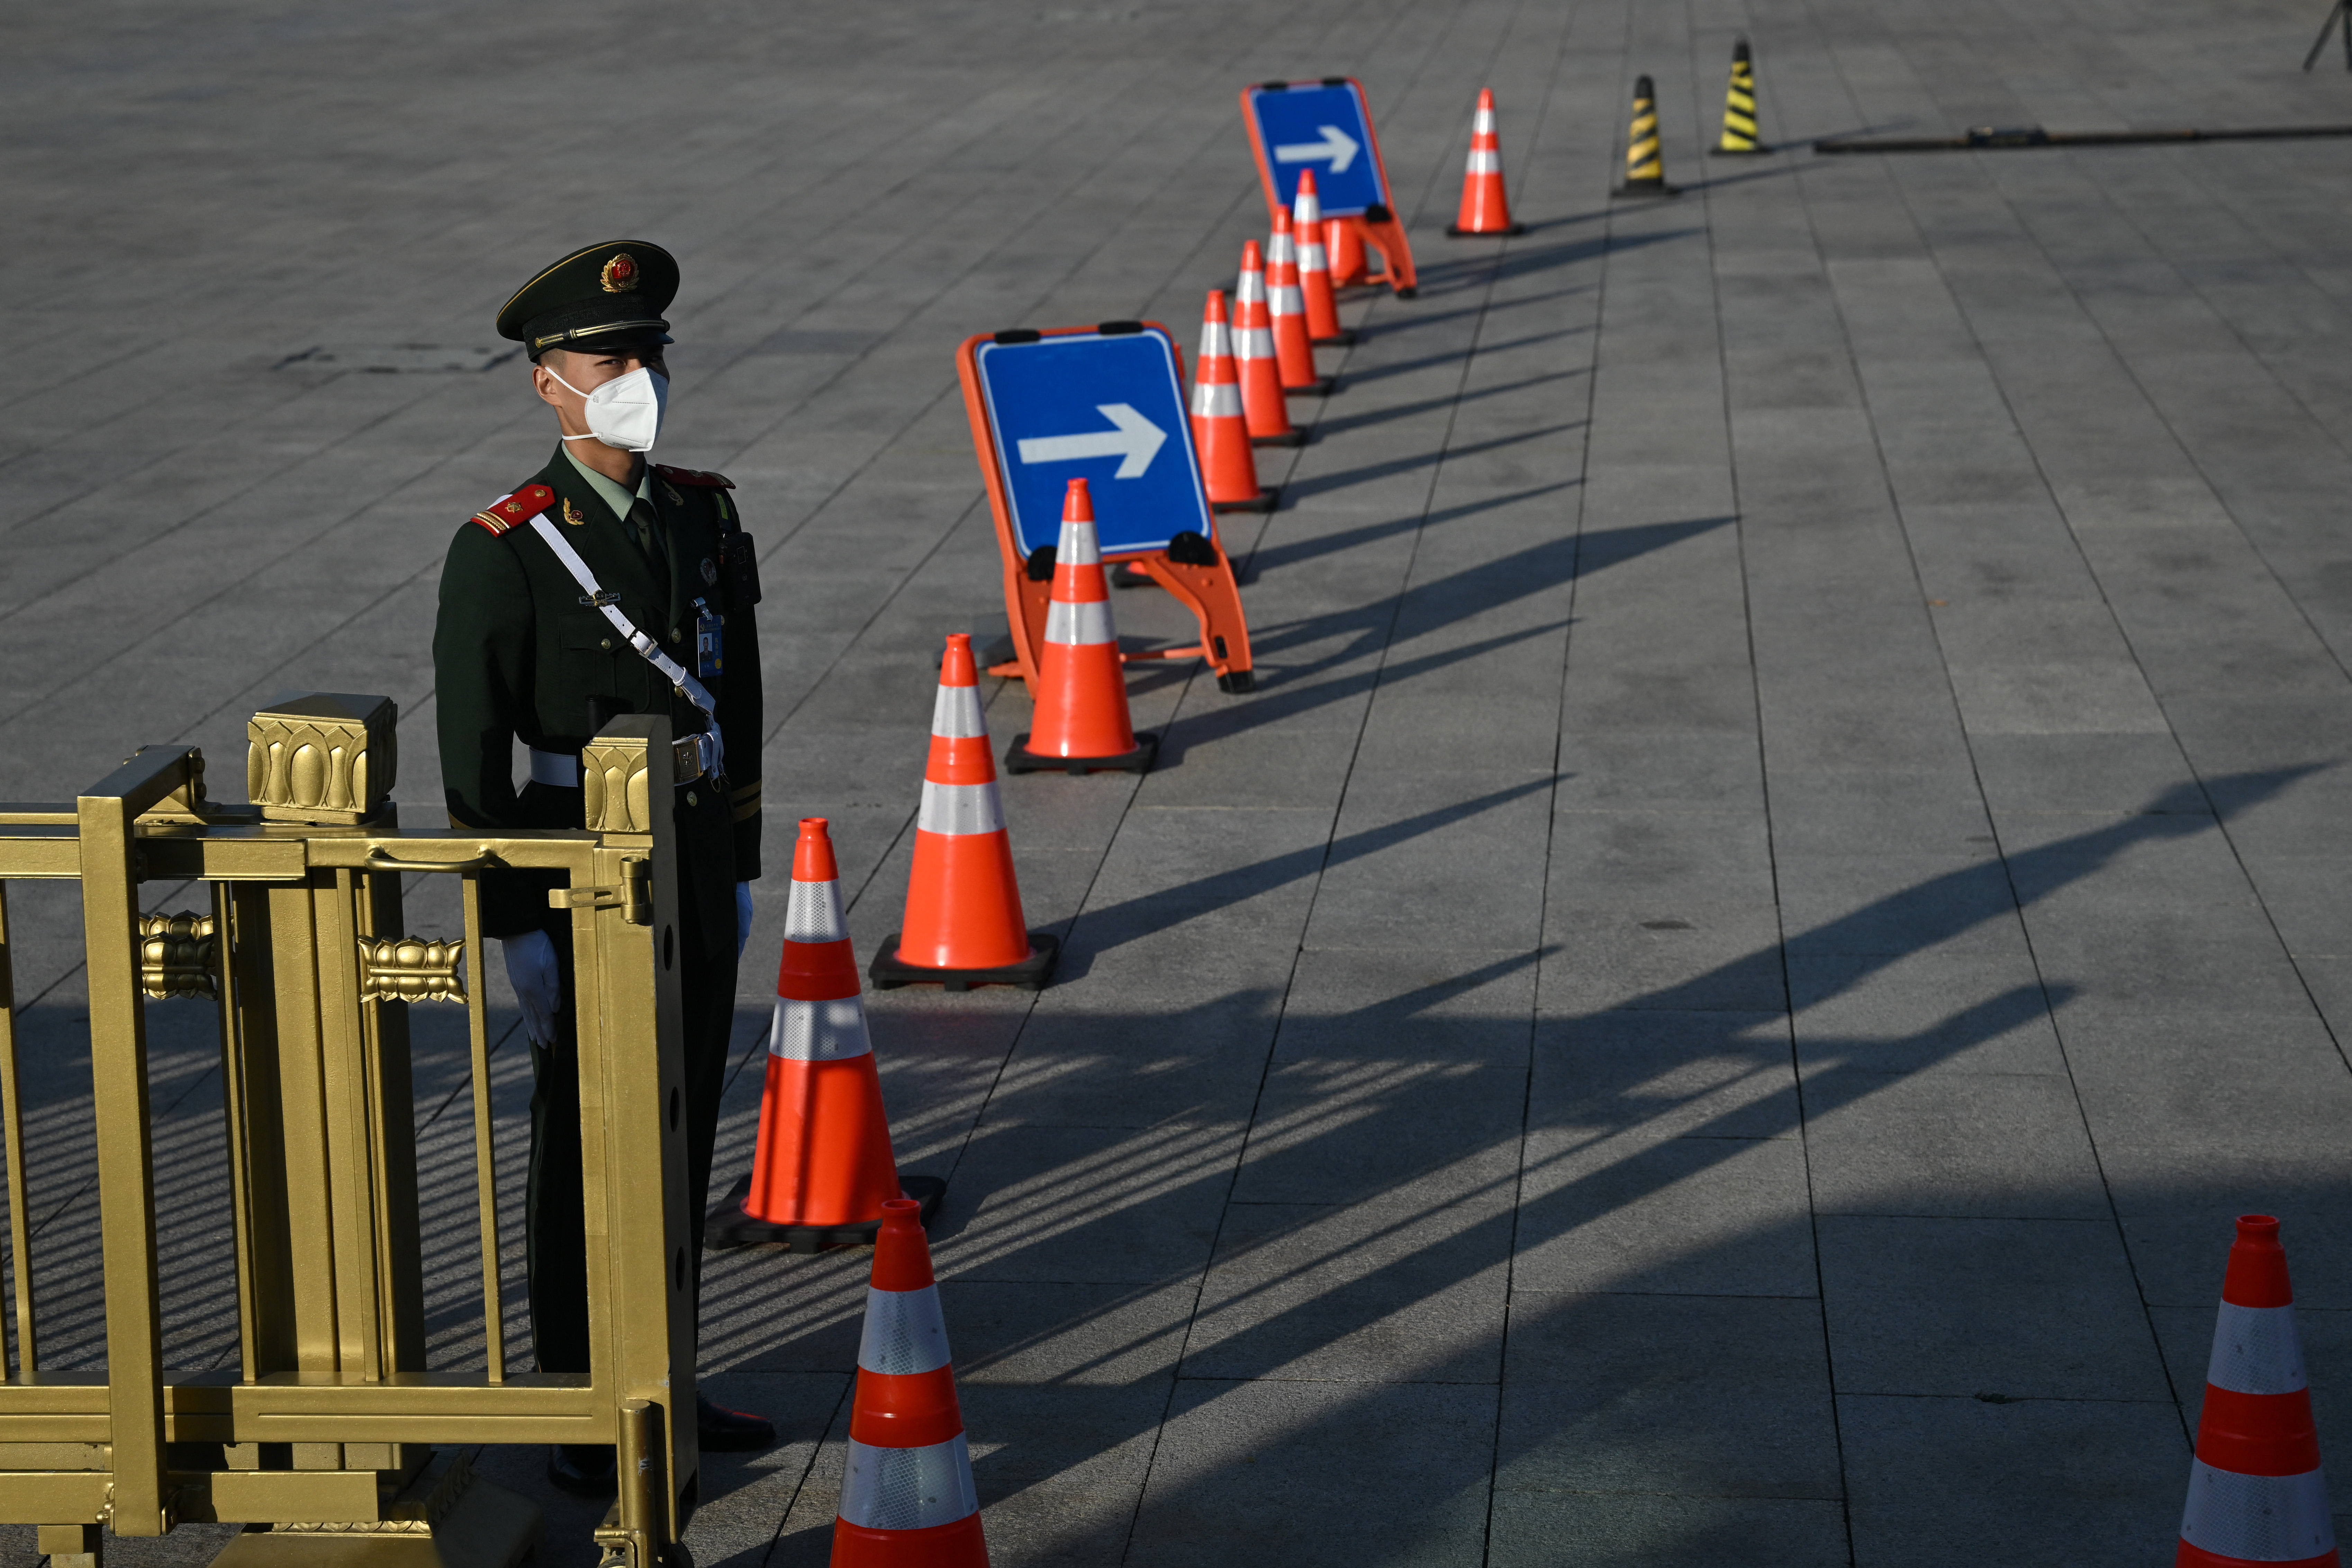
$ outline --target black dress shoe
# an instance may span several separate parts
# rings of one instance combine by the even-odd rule
[[[767,1418],[719,1406],[698,1393],[697,1405],[698,1444],[702,1450],[720,1452],[754,1451],[769,1447],[777,1440],[774,1427]]]
[[[549,1481],[560,1490],[583,1498],[600,1498],[614,1496],[616,1486],[614,1450],[611,1447],[599,1445],[551,1445],[546,1472]]]

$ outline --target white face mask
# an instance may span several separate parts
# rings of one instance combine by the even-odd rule
[[[583,393],[548,366],[548,373],[562,384],[585,399],[585,416],[591,434],[562,437],[565,442],[594,438],[608,446],[631,452],[644,453],[653,447],[666,409],[669,384],[667,377],[644,365]]]

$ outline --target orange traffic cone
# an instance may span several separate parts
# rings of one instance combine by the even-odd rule
[[[1234,300],[1234,342],[1245,422],[1254,446],[1297,447],[1306,444],[1307,436],[1291,426],[1276,355],[1267,305],[1263,256],[1257,241],[1244,243]]]
[[[927,1242],[912,1202],[892,1201],[877,1237],[859,1352],[845,1468],[833,1536],[830,1568],[988,1568],[988,1557],[942,1312]]]
[[[1310,342],[1317,344],[1352,344],[1356,334],[1340,324],[1324,242],[1325,230],[1315,176],[1311,170],[1302,170],[1294,202],[1293,224],[1304,314]]]
[[[1291,215],[1287,210],[1276,208],[1265,253],[1267,298],[1272,331],[1281,382],[1286,393],[1322,395],[1331,392],[1334,383],[1317,374],[1311,342],[1304,315]]]
[[[872,1241],[886,1202],[904,1196],[920,1199],[926,1218],[945,1190],[936,1178],[898,1175],[854,956],[843,915],[835,861],[825,818],[803,818],[796,841],[756,1152],[751,1171],[707,1217],[706,1246],[715,1248],[778,1242],[801,1254]]]
[[[1462,196],[1456,222],[1445,231],[1452,237],[1508,236],[1524,233],[1524,226],[1511,220],[1501,163],[1494,98],[1490,89],[1482,89],[1478,96]]]
[[[1273,511],[1278,492],[1260,488],[1244,411],[1239,375],[1231,343],[1223,291],[1209,290],[1191,407],[1192,434],[1209,498],[1214,510]]]
[[[867,972],[879,989],[934,981],[957,993],[980,984],[1006,984],[1034,990],[1045,985],[1058,952],[1058,938],[1027,931],[999,795],[968,634],[950,634],[942,658],[902,931],[886,939]]]
[[[1075,774],[1097,770],[1141,773],[1149,769],[1156,753],[1157,735],[1134,732],[1087,479],[1072,478],[1066,485],[1065,510],[1055,552],[1032,731],[1015,737],[1004,758],[1008,773],[1059,770]]]
[[[2227,1266],[2175,1568],[2336,1568],[2339,1564],[2278,1222],[2269,1215],[2241,1215]]]
[[[1372,281],[1367,250],[1356,227],[1345,218],[1325,219],[1328,268],[1335,288],[1366,285]]]

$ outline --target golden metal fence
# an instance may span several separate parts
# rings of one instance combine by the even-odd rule
[[[540,1524],[532,1504],[469,1473],[464,1445],[617,1444],[623,1490],[596,1537],[610,1565],[670,1563],[698,1489],[674,871],[669,725],[656,716],[614,720],[583,760],[598,777],[588,830],[496,835],[400,829],[388,796],[395,768],[394,705],[383,698],[316,694],[257,713],[248,727],[249,806],[213,805],[194,747],[148,747],[69,804],[0,805],[0,1134],[5,1134],[16,1347],[0,1381],[0,1521],[37,1524],[41,1550],[94,1563],[102,1524],[120,1536],[159,1536],[184,1521],[230,1521],[272,1526],[237,1538],[220,1563],[510,1563],[530,1549]],[[478,876],[495,868],[558,873],[554,907],[570,909],[576,990],[592,1353],[586,1374],[519,1373],[507,1367]],[[103,1279],[105,1371],[45,1370],[30,1228],[27,1146],[5,886],[35,878],[79,881],[84,934]],[[238,1366],[193,1374],[164,1370],[145,1001],[164,996],[210,997],[217,1007],[235,1246]],[[407,1008],[437,1001],[467,1008],[486,1364],[478,1373],[427,1367]],[[427,940],[404,931],[402,879],[419,874],[460,879],[463,932]],[[142,915],[142,884],[203,884],[208,910]]]

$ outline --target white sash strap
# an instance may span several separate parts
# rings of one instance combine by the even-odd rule
[[[587,595],[583,602],[596,607],[620,634],[712,722],[709,734],[712,757],[709,772],[723,773],[723,745],[716,721],[714,700],[694,676],[667,656],[656,641],[635,626],[601,588],[589,567],[543,513],[532,519],[532,526]]]

